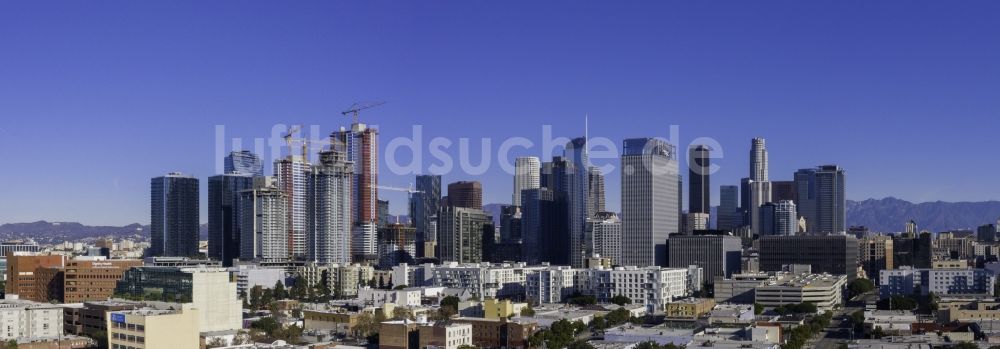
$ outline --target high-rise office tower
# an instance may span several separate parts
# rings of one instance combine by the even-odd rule
[[[846,174],[840,167],[833,165],[825,165],[814,169],[800,169],[795,174],[795,179],[798,195],[799,215],[805,218],[807,225],[807,231],[811,233],[837,233],[846,231]]]
[[[792,236],[798,231],[798,218],[795,203],[789,200],[782,200],[784,201],[766,203],[760,207],[760,220],[761,236],[770,235]]]
[[[148,252],[150,256],[194,256],[198,254],[200,220],[199,195],[199,182],[197,178],[174,172],[161,177],[151,178],[151,244]]]
[[[493,230],[492,218],[485,212],[479,209],[451,206],[441,208],[438,220],[439,237],[438,241],[439,257],[441,261],[452,261],[462,263],[481,263],[483,254],[482,247],[484,233]]]
[[[798,200],[797,191],[796,185],[794,181],[771,181],[772,191],[772,201],[776,202],[784,200],[796,201]]]
[[[703,145],[694,145],[689,148],[688,165],[689,163],[689,213],[703,213],[708,214],[711,212],[710,187],[710,147]]]
[[[592,217],[598,213],[607,211],[606,210],[605,179],[603,174],[599,168],[592,165],[589,170],[589,188],[588,203],[590,208],[588,210],[588,217]]]
[[[501,207],[500,232],[500,241],[505,243],[508,242],[520,242],[522,238],[521,222],[522,218],[522,206],[506,205]]]
[[[699,213],[686,213],[681,215],[684,219],[684,227],[683,232],[688,235],[694,235],[694,232],[708,229],[710,222],[710,217],[708,213]]]
[[[585,235],[586,220],[589,216],[588,212],[592,209],[589,204],[590,190],[590,168],[588,155],[586,147],[586,138],[580,137],[572,140],[565,146],[565,157],[571,161],[571,176],[569,180],[568,205],[568,218],[570,238],[569,242],[570,254],[570,265],[578,268],[584,266],[585,258],[591,254],[585,241],[588,239]]]
[[[750,155],[750,179],[756,182],[760,182],[769,181],[768,172],[768,153],[766,147],[764,138],[754,138],[752,141]]]
[[[310,228],[308,220],[309,216],[308,208],[309,202],[309,181],[311,174],[311,167],[306,158],[300,155],[289,155],[274,162],[274,175],[278,188],[286,194],[286,210],[287,220],[286,224],[289,253],[292,257],[308,256],[307,237]]]
[[[720,187],[720,203],[717,212],[717,229],[731,232],[742,224],[742,217],[739,210],[739,186],[725,185]]]
[[[349,162],[345,153],[335,147],[331,150],[327,150],[320,153],[320,163],[314,167],[312,181],[309,204],[312,217],[311,231],[309,235],[310,259],[320,263],[350,263],[352,259],[352,208],[353,182],[356,177],[353,175],[354,165]]]
[[[449,206],[469,208],[480,210],[482,209],[482,185],[477,181],[461,181],[457,182],[451,183],[448,186],[448,196]]]
[[[762,235],[761,230],[761,225],[759,221],[760,216],[760,207],[765,204],[772,201],[771,194],[771,182],[765,181],[761,182],[753,181],[750,184],[750,192],[751,196],[750,205],[751,233],[758,235]]]
[[[390,220],[389,207],[389,200],[378,200],[378,224],[379,228],[385,227],[394,222],[388,221]]]
[[[263,166],[261,161],[257,154],[247,150],[241,150],[239,151],[234,151],[225,157],[224,166],[224,174],[230,174],[234,173],[255,176],[263,176]]]
[[[241,191],[239,195],[240,219],[240,259],[253,261],[274,262],[288,261],[289,253],[287,234],[287,201],[286,194],[277,188],[272,177],[257,177],[252,189]]]
[[[423,243],[436,241],[436,231],[431,229],[431,225],[436,225],[436,216],[439,210],[441,203],[441,175],[416,175],[416,193],[412,193],[410,207],[410,214],[413,225],[416,229],[416,238],[418,249],[418,257],[425,257],[423,254]]]
[[[622,264],[642,267],[647,266],[665,266],[667,262],[666,241],[670,234],[678,232],[679,228],[679,173],[678,158],[675,146],[659,139],[651,138],[635,138],[624,140],[623,144],[621,189],[622,195],[622,239],[623,253]]]
[[[750,226],[751,222],[750,215],[751,197],[752,199],[751,190],[751,185],[753,181],[749,178],[742,178],[740,184],[739,188],[740,192],[740,206],[741,222],[740,226]]]
[[[349,130],[343,128],[331,134],[332,143],[343,144],[348,160],[353,163],[354,178],[352,193],[353,218],[352,239],[352,256],[355,261],[373,260],[377,258],[376,248],[378,217],[378,131],[363,123],[354,122]]]
[[[592,255],[586,257],[597,257],[606,258],[611,260],[613,264],[620,264],[622,253],[621,239],[622,229],[620,218],[614,212],[598,212],[587,220],[586,232],[590,239],[587,243],[589,244]]]
[[[536,157],[520,157],[515,160],[515,167],[514,184],[512,196],[512,205],[517,206],[521,206],[521,191],[527,189],[534,189],[540,187],[540,160]]]
[[[977,228],[977,240],[981,242],[996,242],[999,230],[997,225],[993,224],[985,224],[987,225],[982,225]]]
[[[242,234],[240,230],[241,222],[239,216],[240,212],[238,202],[240,192],[245,190],[252,189],[254,178],[250,174],[234,173],[212,176],[208,180],[208,257],[222,261],[224,266],[231,266],[234,259],[240,258],[240,238]]]
[[[529,189],[522,191],[522,203],[521,234],[522,244],[521,253],[523,261],[529,264],[538,264],[544,262],[548,262],[554,265],[564,265],[569,264],[569,249],[565,247],[569,239],[567,227],[566,204],[564,200],[558,200],[556,192],[549,188],[544,187],[535,189]]]
[[[905,229],[904,233],[906,237],[911,238],[916,238],[918,233],[918,230],[917,223],[913,220],[912,219],[905,223]]]

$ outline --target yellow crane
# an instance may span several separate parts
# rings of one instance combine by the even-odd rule
[[[308,159],[308,139],[304,138],[294,138],[295,134],[301,131],[302,127],[301,125],[294,125],[289,128],[289,130],[283,137],[285,141],[289,151],[289,155],[291,155],[293,147],[293,142],[301,142],[301,154],[304,161]]]

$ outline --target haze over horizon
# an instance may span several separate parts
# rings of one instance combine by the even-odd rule
[[[789,180],[796,169],[831,163],[846,169],[848,199],[894,197],[913,202],[976,202],[1000,199],[995,125],[1000,109],[1000,29],[995,20],[1000,3],[980,0],[958,3],[910,2],[907,6],[857,1],[831,2],[820,6],[796,2],[650,3],[599,4],[571,2],[535,2],[335,3],[312,0],[282,7],[260,1],[216,2],[177,1],[166,3],[113,1],[97,3],[6,2],[0,5],[0,116],[0,154],[8,165],[0,176],[0,223],[15,223],[41,220],[99,225],[149,224],[149,179],[177,170],[202,178],[202,222],[205,218],[207,177],[216,174],[216,125],[224,125],[226,138],[267,138],[274,124],[320,125],[322,135],[351,122],[339,113],[357,100],[384,100],[389,103],[362,113],[362,121],[379,126],[382,153],[391,139],[410,136],[412,125],[423,125],[424,169],[431,164],[427,142],[437,136],[454,142],[448,153],[458,160],[460,138],[470,138],[472,154],[479,154],[481,138],[492,138],[490,153],[495,164],[498,144],[511,137],[526,137],[537,145],[532,149],[514,148],[510,156],[540,155],[543,124],[552,125],[554,137],[583,136],[583,117],[589,114],[589,135],[618,142],[627,137],[669,137],[669,126],[679,125],[679,149],[701,136],[717,140],[724,154],[711,180],[713,205],[718,205],[718,185],[736,185],[747,173],[750,138],[767,138],[771,180]],[[494,164],[483,175],[445,174],[443,181],[480,180],[486,203],[508,203],[513,180]],[[607,177],[607,202],[610,210],[620,210],[619,177],[613,173]],[[404,188],[414,177],[389,173],[383,159],[380,184]],[[405,212],[405,192],[383,192],[395,215]]]

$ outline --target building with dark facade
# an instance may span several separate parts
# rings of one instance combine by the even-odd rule
[[[702,280],[704,285],[711,285],[717,277],[728,278],[733,274],[741,272],[742,249],[741,239],[735,236],[718,234],[708,234],[686,235],[677,234],[672,236],[667,240],[668,250],[668,267],[675,268],[686,268],[691,265],[696,265],[703,270]]]
[[[234,259],[240,258],[240,221],[238,215],[238,202],[239,193],[253,188],[253,178],[250,174],[233,173],[208,177],[208,256],[213,259],[220,260],[226,266],[232,266]]]
[[[803,236],[761,236],[758,242],[760,247],[760,271],[782,271],[782,266],[794,264],[807,264],[811,266],[813,273],[826,273],[838,275],[846,275],[850,281],[858,277],[857,272],[858,268],[859,244],[858,240],[852,236],[842,235],[829,235],[825,236],[813,235],[805,235]]]
[[[151,219],[150,232],[151,242],[148,255],[153,256],[195,256],[199,254],[198,244],[200,239],[200,213],[199,182],[197,178],[174,172],[165,176],[152,178],[151,183]]]
[[[461,181],[457,182],[451,183],[448,186],[448,200],[449,206],[475,209],[480,210],[482,209],[482,185],[477,181]]]

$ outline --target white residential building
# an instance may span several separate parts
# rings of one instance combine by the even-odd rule
[[[59,305],[12,299],[0,300],[0,336],[0,340],[25,340],[59,338],[63,335],[63,308]]]

